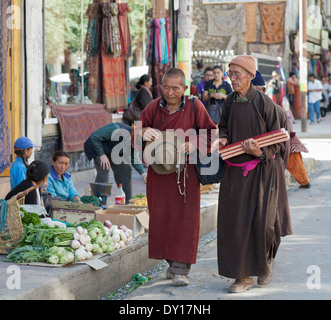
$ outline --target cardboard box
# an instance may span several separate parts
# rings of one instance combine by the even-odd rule
[[[108,207],[107,209],[97,211],[96,216],[96,220],[103,222],[108,219],[113,224],[119,226],[123,224],[129,228],[133,231],[133,237],[136,237],[140,235],[145,233],[148,229],[149,225],[149,215],[147,211],[143,208],[139,208],[139,206],[121,205],[116,205]]]
[[[73,224],[77,224],[86,222],[90,222],[91,220],[95,220],[95,216],[96,214],[95,209],[92,204],[86,204],[56,200],[51,200],[53,209],[53,219],[62,221],[67,222]]]

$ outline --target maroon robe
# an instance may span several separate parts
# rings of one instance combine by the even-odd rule
[[[184,201],[184,196],[179,193],[177,182],[177,174],[159,175],[149,166],[148,170],[147,185],[147,197],[150,216],[149,233],[149,258],[154,259],[165,259],[190,264],[196,263],[200,226],[200,186],[195,169],[194,164],[188,164],[188,173],[186,181],[186,204]],[[165,109],[160,106],[161,97],[152,101],[143,111],[140,118],[143,128],[148,127],[155,128],[161,131],[168,129],[182,129],[186,131],[193,128],[194,124],[191,102],[186,96],[184,107],[176,112],[171,114]],[[197,128],[206,129],[215,129],[215,127],[202,103],[196,98],[194,103],[195,123]],[[181,184],[183,187],[183,174],[181,174]]]

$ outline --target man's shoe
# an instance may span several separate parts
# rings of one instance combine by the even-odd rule
[[[307,188],[307,189],[311,187],[310,183],[306,184],[308,185],[302,185],[298,188]]]
[[[173,279],[175,275],[175,274],[170,271],[170,266],[166,271],[166,278],[169,279]]]
[[[254,286],[254,282],[253,277],[247,277],[249,278],[238,279],[237,278],[231,286],[230,285],[229,292],[232,293],[240,293],[245,291],[248,290]]]
[[[266,274],[262,276],[259,276],[257,280],[257,284],[260,285],[266,285],[270,283],[272,279],[273,275],[273,269],[274,261],[273,258],[268,266],[268,270]]]
[[[311,122],[308,124],[312,125],[316,123],[311,121],[310,121]]]
[[[172,279],[172,285],[176,287],[183,286],[187,286],[189,283],[187,276],[183,275],[174,274],[173,278]]]

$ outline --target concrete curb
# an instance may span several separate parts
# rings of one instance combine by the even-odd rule
[[[96,271],[89,266],[84,264],[77,264],[67,267],[60,268],[40,267],[20,265],[15,265],[20,270],[21,284],[21,290],[9,290],[6,285],[9,276],[7,271],[9,266],[14,266],[11,264],[0,261],[0,299],[5,300],[94,300],[99,298],[129,282],[134,274],[139,272],[142,273],[161,262],[158,260],[148,259],[148,233],[137,237],[131,245],[104,257],[100,258],[107,266],[100,270]],[[201,209],[200,232],[200,237],[216,229],[217,213],[217,205],[215,201],[213,202],[208,201]],[[2,260],[6,256],[0,256]]]

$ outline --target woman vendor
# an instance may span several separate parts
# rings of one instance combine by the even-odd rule
[[[36,160],[31,163],[28,167],[26,171],[27,178],[21,182],[7,194],[5,200],[9,200],[14,196],[34,186],[38,186],[38,188],[28,193],[25,197],[25,204],[37,205],[41,205],[40,188],[42,186],[47,182],[50,169],[49,165],[41,161]]]
[[[61,201],[66,201],[81,202],[80,197],[78,192],[75,188],[70,174],[67,172],[70,162],[70,156],[66,152],[62,151],[56,151],[52,158],[52,164],[48,180],[48,185],[47,192],[51,194],[54,197],[61,197]]]
[[[32,141],[28,138],[24,137],[20,137],[15,141],[14,146],[14,150],[16,157],[15,161],[11,164],[10,171],[10,179],[11,189],[13,189],[21,182],[27,178],[27,174],[26,173],[28,165],[28,160],[31,156],[33,151],[34,146]]]
[[[138,90],[135,97],[136,101],[139,106],[141,110],[144,110],[147,105],[153,100],[152,92],[151,91],[152,83],[152,79],[149,75],[145,74],[146,75],[141,76],[138,83],[137,83],[136,87]]]

